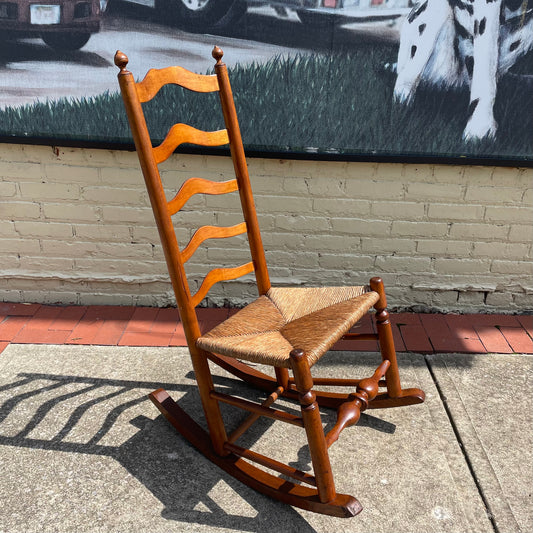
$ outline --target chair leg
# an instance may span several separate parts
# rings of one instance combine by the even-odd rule
[[[308,362],[302,350],[294,349],[290,355],[290,359],[300,403],[304,426],[306,433],[320,501],[324,504],[335,499],[336,495],[332,471],[318,405],[315,394],[312,390],[313,382]]]
[[[421,390],[416,388],[402,389],[399,375],[399,371],[396,354],[389,313],[387,309],[387,301],[384,286],[382,279],[378,277],[375,277],[370,280],[370,285],[371,289],[379,294],[379,301],[375,304],[377,329],[382,359],[390,361],[390,366],[385,376],[387,387],[387,395],[384,399],[380,394],[373,403],[375,408],[390,407],[414,404],[423,402],[425,398],[425,393]]]
[[[379,294],[380,300],[375,304],[376,316],[376,320],[382,359],[390,361],[390,366],[385,376],[386,380],[388,393],[390,397],[396,398],[401,395],[401,386],[393,336],[387,306],[386,296],[382,279],[378,277],[375,277],[370,280],[371,289]]]
[[[207,358],[200,350],[190,350],[191,358],[201,400],[213,447],[216,453],[222,456],[228,455],[228,451],[224,449],[224,445],[227,440],[227,436],[218,401],[211,397],[211,393],[214,389],[212,377]]]

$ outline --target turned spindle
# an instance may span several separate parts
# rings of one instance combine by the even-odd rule
[[[356,424],[359,420],[361,413],[367,409],[369,403],[377,396],[379,388],[379,382],[383,377],[387,371],[390,365],[389,361],[385,359],[379,366],[370,378],[366,378],[360,381],[355,392],[348,396],[348,401],[343,403],[337,410],[337,420],[335,425],[326,436],[326,441],[328,448],[339,438],[340,434],[345,428]]]

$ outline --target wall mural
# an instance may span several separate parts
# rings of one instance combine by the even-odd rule
[[[315,157],[363,158],[414,157],[449,160],[464,158],[474,162],[495,161],[529,165],[533,162],[533,0],[287,0],[283,1],[227,0],[0,0],[0,139],[6,142],[69,143],[129,148],[132,142],[117,84],[113,55],[118,48],[129,56],[129,70],[141,79],[150,67],[161,68],[177,64],[202,74],[212,71],[211,49],[216,44],[224,49],[224,60],[229,67],[245,145],[249,151]],[[146,111],[155,137],[163,139],[170,124],[196,117],[195,126],[205,129],[219,129],[221,118],[205,100],[196,100],[187,91],[163,90]]]

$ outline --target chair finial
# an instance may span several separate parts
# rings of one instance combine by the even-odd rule
[[[114,62],[117,67],[122,71],[124,71],[129,61],[128,57],[122,52],[118,50],[117,50],[114,57]]]
[[[212,54],[213,58],[217,61],[217,64],[220,64],[223,56],[223,50],[219,47],[216,44],[213,49]]]

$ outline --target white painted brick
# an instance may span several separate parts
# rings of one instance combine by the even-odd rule
[[[510,242],[525,243],[529,243],[533,242],[533,224],[525,225],[512,224],[510,229],[508,241]]]
[[[306,197],[310,195],[309,184],[310,178],[296,178],[292,177],[290,178],[283,178],[282,183],[282,189],[276,189],[271,187],[269,191],[265,191],[265,194],[273,195],[278,194],[290,196]],[[269,178],[268,181],[269,183],[271,178]]]
[[[392,222],[391,235],[395,236],[404,237],[412,236],[413,237],[421,237],[444,238],[448,232],[448,224],[436,222],[420,222],[398,221],[396,220]]]
[[[277,193],[281,195],[283,194],[284,184],[285,178],[278,176],[271,176],[267,178],[264,177],[250,176],[252,190],[254,195],[265,194],[272,195]],[[285,190],[287,190],[291,187],[289,187]]]
[[[502,204],[520,202],[523,195],[522,189],[514,187],[476,186],[478,185],[467,185],[465,196],[465,200],[477,203],[483,202],[486,205]]]
[[[382,217],[386,219],[407,220],[422,220],[425,216],[425,204],[416,202],[386,202],[374,201],[371,205],[371,213],[376,218]]]
[[[168,273],[166,268],[166,264],[162,261],[127,259],[129,260],[121,260],[117,259],[109,260],[98,257],[74,258],[76,271],[81,274],[85,272],[90,276],[96,273],[104,276],[110,274],[122,276],[133,276],[145,277],[163,276],[168,279]]]
[[[0,220],[0,236],[5,237],[16,237],[17,235],[15,228],[15,225],[13,221],[8,221]]]
[[[21,258],[17,255],[12,255],[12,253],[4,253],[7,251],[3,249],[2,241],[0,239],[0,245],[2,251],[0,253],[0,268],[2,271],[11,270],[17,270],[20,266],[20,262]],[[0,299],[0,301],[10,301],[6,300]]]
[[[2,253],[9,254],[38,254],[41,252],[41,248],[40,241],[36,239],[28,239],[1,239],[0,244]]]
[[[492,261],[491,272],[505,274],[525,274],[529,276],[533,276],[533,261],[508,261],[496,259]]]
[[[99,179],[99,169],[85,166],[74,166],[59,164],[45,164],[43,167],[43,174],[47,182],[54,183],[58,182],[65,183],[77,183],[79,184],[98,183]]]
[[[20,182],[21,195],[24,198],[37,201],[46,200],[74,200],[79,199],[80,195],[79,185],[74,184],[31,182]]]
[[[363,252],[367,253],[371,252],[380,254],[381,253],[398,253],[405,254],[414,253],[416,249],[416,241],[410,239],[386,238],[381,238],[377,237],[373,238],[369,238],[365,236],[361,240],[361,248]]]
[[[511,222],[516,223],[531,224],[533,220],[533,209],[524,207],[494,207],[490,206],[486,208],[485,219],[490,222]]]
[[[74,242],[69,242],[53,240],[42,240],[42,251],[43,255],[48,255],[54,257],[78,258],[95,256],[97,253],[97,243],[83,242],[78,241]]]
[[[533,312],[533,294],[520,293],[518,294],[513,294],[513,302],[518,308],[520,312],[529,312],[529,313]]]
[[[494,185],[506,185],[510,183],[520,183],[524,175],[524,170],[516,167],[494,167],[491,174],[491,180]],[[529,169],[529,174],[531,171]]]
[[[443,204],[433,204],[429,204],[428,215],[429,220],[445,220],[452,221],[473,220],[478,221],[483,219],[485,207],[481,205],[461,204],[463,205]]]
[[[460,306],[464,305],[471,306],[476,306],[481,309],[485,303],[485,294],[482,292],[458,292],[458,298],[457,302]]]
[[[401,200],[404,196],[404,187],[402,181],[397,181],[359,180],[353,180],[353,179],[346,182],[346,196],[353,198],[366,198],[371,199],[382,198],[388,200]]]
[[[153,213],[151,209],[147,207],[138,207],[104,206],[101,209],[103,221],[112,223],[114,222],[122,224],[126,223],[130,223],[147,225],[154,220]],[[98,219],[96,206],[85,206],[89,211],[92,210],[95,214],[95,218]],[[80,220],[89,220],[88,215],[87,218]]]
[[[42,254],[37,255],[28,256],[21,256],[20,261],[20,269],[30,272],[36,272],[43,276],[43,267],[45,264],[47,272],[53,272],[57,274],[68,274],[73,272],[74,268],[74,259],[69,257],[54,257],[56,256],[44,257]],[[35,282],[32,287],[36,286]],[[51,284],[52,288],[55,285]]]
[[[85,201],[99,205],[118,205],[125,206],[129,205],[134,206],[148,206],[144,189],[132,189],[124,188],[118,189],[104,186],[102,187],[82,187],[81,198]]]
[[[374,267],[375,260],[374,256],[363,255],[337,254],[332,254],[322,253],[319,258],[318,265],[320,268],[327,269],[345,269],[351,272],[359,272],[366,269],[373,269]],[[324,283],[323,279],[319,284]]]
[[[262,235],[263,244],[265,249],[272,249],[277,247],[283,250],[300,250],[304,249],[304,242],[306,242],[303,235],[295,233],[275,233],[267,232]]]
[[[303,240],[303,247],[308,251],[313,251],[315,250],[320,252],[325,251],[345,251],[352,252],[360,249],[360,237],[355,237],[343,235],[306,235]]]
[[[459,273],[470,273],[474,274],[479,273],[489,273],[491,261],[488,259],[466,259],[444,258],[436,258],[434,265],[435,271],[438,273],[446,273],[450,274]]]
[[[493,179],[493,178],[498,170],[497,167],[481,166],[465,166],[464,169],[463,179],[463,183],[468,184],[481,184],[485,185],[487,181]]]
[[[137,242],[146,242],[150,243],[159,242],[159,235],[154,221],[154,224],[150,226],[133,225],[130,229],[127,225],[126,227],[132,234],[132,241]],[[119,231],[125,231],[120,229],[121,226],[115,226],[119,228]],[[187,230],[187,237],[191,233]]]
[[[472,243],[467,241],[459,241],[437,240],[426,239],[417,241],[416,249],[418,254],[427,254],[431,256],[440,256],[444,255],[449,256],[454,256],[465,257],[471,255]]]
[[[346,198],[347,194],[346,187],[346,182],[347,181],[333,178],[313,178],[304,180],[306,189],[302,189],[302,193],[308,192],[307,193],[317,197],[323,197]],[[287,178],[285,182],[289,181]]]
[[[473,239],[490,240],[494,240],[501,241],[505,240],[509,232],[509,226],[507,225],[474,223],[470,224],[466,223],[453,223],[450,228],[450,238],[457,240],[469,240]]]
[[[318,233],[327,231],[331,228],[330,219],[326,217],[321,217],[302,215],[293,215],[289,214],[287,215],[275,215],[274,222],[275,228],[282,230],[286,230],[297,233],[302,232],[314,232]],[[260,221],[260,226],[263,227],[263,226]]]
[[[27,180],[34,181],[38,181],[42,179],[43,175],[41,164],[37,163],[21,162],[15,162],[15,163],[8,161],[0,160],[0,177],[7,181],[13,180],[20,181]]]
[[[13,197],[17,195],[17,187],[15,182],[4,181],[0,181],[0,197],[6,198],[11,197]]]
[[[532,206],[533,204],[533,188],[529,188],[524,191],[522,199],[522,204],[525,206]]]
[[[256,206],[257,210],[263,212],[268,212],[277,213],[281,212],[288,213],[306,213],[312,211],[312,201],[310,198],[300,197],[279,197],[262,195],[255,198]]]
[[[131,237],[132,231],[129,226],[112,224],[83,224],[79,223],[74,226],[74,230],[76,237],[86,241],[90,241],[105,242],[109,241],[114,242],[127,242],[139,240]],[[154,229],[156,239],[157,237],[157,230]]]
[[[281,251],[267,251],[265,253],[267,264],[286,265],[290,267],[296,266],[310,268],[317,268],[319,265],[319,253],[313,253],[303,252],[299,251],[298,253]]]
[[[103,167],[98,169],[94,168],[90,168],[92,173],[96,173],[96,177],[91,174],[91,179],[84,183],[105,184],[120,186],[118,185],[136,186],[143,187],[144,181],[140,167],[128,168]]]
[[[28,155],[24,153],[24,145],[12,144],[5,143],[0,143],[0,161],[14,162],[25,161],[29,159]]]
[[[456,200],[458,201],[462,199],[464,186],[459,184],[443,183],[407,183],[407,188],[404,199],[412,201],[423,200],[445,199]]]
[[[209,210],[241,211],[241,206],[238,194],[234,194],[214,195],[205,195],[205,208]],[[255,195],[255,199],[256,205],[260,198],[266,198],[268,203],[269,199],[273,202],[276,197]],[[282,202],[284,197],[279,197]],[[183,211],[186,211],[185,206]]]
[[[326,165],[320,162],[317,164],[315,173],[311,174],[312,181],[318,181],[314,178],[318,178],[321,181],[334,181],[340,178],[342,179],[346,177],[348,170],[348,163],[340,161],[331,161]],[[360,168],[358,175],[363,177],[364,173],[360,174],[366,169]],[[293,167],[296,174],[298,170],[297,167]]]
[[[151,258],[153,255],[153,248],[151,244],[145,243],[96,243],[96,250],[95,254],[92,253],[92,247],[93,243],[79,243],[81,244],[91,246],[86,250],[92,254],[103,258],[120,258],[132,260]]]
[[[377,163],[365,162],[348,162],[344,168],[344,175],[342,172],[342,168],[340,169],[340,173],[339,177],[345,177],[349,179],[356,179],[360,178],[367,179],[372,179],[376,176],[378,165]],[[329,165],[321,165],[320,167],[325,175],[329,175]]]
[[[390,234],[391,221],[367,220],[352,218],[331,218],[332,232],[335,234],[339,234],[358,235],[362,237],[370,236],[384,237]]]
[[[207,259],[217,265],[237,266],[249,262],[251,259],[250,251],[246,249],[241,249],[217,248],[210,246],[207,249]]]
[[[187,212],[181,211],[173,217],[174,228],[187,228],[196,229],[201,226],[206,225],[216,225],[217,213],[211,210],[199,211],[201,212],[193,211]],[[144,225],[154,224],[154,218],[150,209],[145,210],[150,216],[146,216],[146,224]],[[238,221],[242,222],[242,214]]]
[[[375,265],[378,270],[386,272],[392,272],[403,271],[412,273],[423,272],[428,272],[432,270],[431,259],[426,257],[411,257],[393,256],[387,255],[389,256],[380,256],[376,257]]]
[[[77,221],[90,221],[95,222],[100,219],[99,211],[96,207],[85,205],[81,203],[78,205],[54,203],[43,204],[43,213],[45,218],[49,220],[53,220],[70,222]]]
[[[454,165],[435,165],[433,169],[431,182],[450,184],[456,184],[475,183],[474,179],[465,180],[465,169],[469,167]],[[485,183],[490,179],[491,173],[484,171],[481,182]],[[409,171],[407,174],[409,178]]]
[[[22,295],[22,291],[5,289],[0,289],[0,301],[6,302],[21,303],[26,303],[32,300],[25,300]],[[35,298],[34,302],[39,302],[39,300]],[[14,281],[16,284],[16,280],[11,280]]]
[[[389,180],[394,181],[403,179],[405,171],[405,167],[403,164],[395,163],[380,163],[377,167],[375,175],[376,179],[381,180]]]
[[[513,294],[510,292],[496,292],[492,293],[488,293],[485,302],[487,306],[489,306],[501,309],[507,308],[508,309],[512,308],[513,304]]]
[[[36,219],[40,218],[40,206],[38,203],[30,202],[9,202],[3,204],[0,213],[3,219],[12,220],[17,220]]]
[[[487,257],[501,259],[508,259],[523,260],[527,259],[531,252],[531,245],[523,243],[483,242],[475,242],[472,254],[473,257]]]
[[[309,211],[314,212],[316,215],[321,214],[334,215],[332,216],[347,215],[356,217],[358,216],[365,215],[370,213],[370,202],[365,200],[321,198],[313,198],[312,209],[309,207]]]
[[[60,238],[68,239],[73,237],[73,229],[71,224],[67,223],[54,223],[46,221],[16,221],[15,224],[16,232],[22,237],[53,238],[57,239]]]
[[[405,170],[405,175],[404,180],[411,182],[415,181],[418,182],[434,182],[434,165],[422,165],[406,165]],[[448,167],[448,176],[451,170]]]
[[[284,159],[263,159],[257,162],[258,164],[255,169],[254,175],[259,176],[276,176],[297,175],[301,177],[305,177],[312,174],[316,171],[316,162],[310,161],[291,161]],[[296,171],[292,171],[292,167],[296,167]]]

